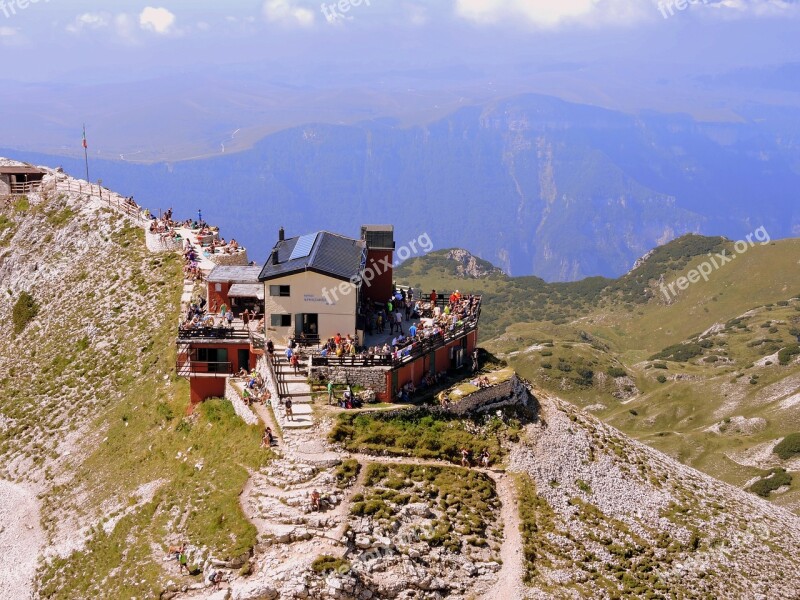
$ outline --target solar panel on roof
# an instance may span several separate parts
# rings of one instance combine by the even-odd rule
[[[306,257],[310,254],[316,240],[317,233],[301,236],[298,240],[290,256],[289,260],[293,260]]]

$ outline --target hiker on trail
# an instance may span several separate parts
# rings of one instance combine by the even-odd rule
[[[291,364],[291,360],[294,353],[291,347],[287,346],[285,353],[286,358]]]
[[[220,307],[220,313],[222,317],[226,317],[225,316],[228,311],[228,308],[226,304],[224,302]]]
[[[178,557],[179,573],[182,573],[185,568],[187,574],[190,574],[190,571],[188,567],[188,557],[184,551],[181,551]]]
[[[290,364],[294,369],[294,371],[295,375],[299,374],[299,360],[297,355],[293,353],[290,359]]]
[[[329,380],[327,385],[328,399],[328,405],[332,404],[333,396],[333,381]]]
[[[220,584],[222,580],[222,572],[216,570],[212,568],[208,573],[206,577],[206,583],[208,586],[212,586],[214,590],[219,589]]]
[[[481,454],[480,457],[480,461],[482,465],[484,468],[488,468],[490,460],[488,450],[484,449]]]
[[[169,558],[176,559],[174,560],[179,561],[181,554],[185,552],[186,544],[187,543],[183,542],[178,546],[169,546],[168,553]]]
[[[461,466],[464,467],[469,467],[471,466],[469,458],[470,451],[466,448],[462,448],[461,451],[462,458],[461,461]]]
[[[269,339],[266,346],[267,351],[270,356],[271,357],[274,353],[275,348],[274,345],[273,340]]]
[[[232,325],[234,319],[234,315],[232,311],[228,311],[225,316],[227,322],[229,326],[233,326]]]
[[[311,509],[315,511],[320,511],[321,505],[320,501],[321,501],[320,493],[315,488],[311,495]]]
[[[273,435],[270,427],[267,427],[263,435],[262,440],[261,447],[271,447],[273,444]]]
[[[285,415],[287,420],[292,420],[293,422],[292,402],[290,398],[287,398],[285,402]]]

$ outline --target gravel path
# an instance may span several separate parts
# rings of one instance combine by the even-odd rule
[[[504,525],[504,535],[500,553],[502,561],[502,567],[498,575],[498,582],[483,596],[483,600],[495,600],[499,599],[520,600],[526,597],[525,587],[523,583],[524,569],[524,557],[517,498],[513,478],[507,474],[499,477],[494,476],[498,494],[502,504],[500,518]]]
[[[32,584],[40,551],[44,544],[44,535],[40,525],[38,502],[33,493],[23,486],[0,479],[0,558],[0,600],[25,600],[32,597]]]

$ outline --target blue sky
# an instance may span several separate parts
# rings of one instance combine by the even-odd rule
[[[701,69],[790,62],[800,59],[799,29],[800,3],[787,0],[497,0],[360,0],[343,0],[339,3],[295,0],[237,1],[194,1],[2,0],[0,7],[0,45],[3,53],[23,57],[31,68],[10,77],[21,79],[53,80],[91,71],[91,77],[118,77],[169,70],[267,60],[288,69],[314,69],[323,64],[342,64],[355,69],[380,65],[412,68],[437,64],[504,62],[524,56],[555,61],[615,60],[681,64]]]
[[[427,123],[466,105],[478,105],[524,93],[537,93],[628,112],[648,110],[688,114],[702,120],[740,120],[748,105],[800,107],[800,3],[796,0],[342,0],[127,0],[0,0],[0,54],[19,65],[0,74],[0,118],[4,123],[3,143],[8,148],[56,153],[75,151],[75,127],[88,123],[92,151],[105,158],[168,160],[243,150],[270,133],[309,122],[354,123],[362,119],[391,118],[404,125]]]

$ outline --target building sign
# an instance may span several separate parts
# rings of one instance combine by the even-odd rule
[[[336,303],[327,298],[323,296],[318,296],[311,294],[304,294],[304,301],[307,303],[320,303],[328,305],[335,305]]]

